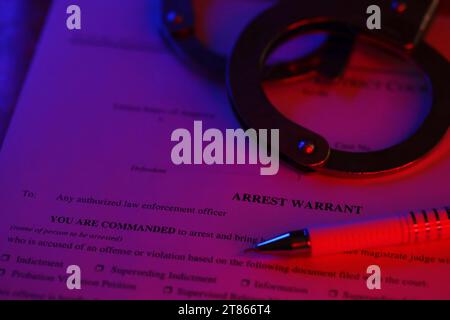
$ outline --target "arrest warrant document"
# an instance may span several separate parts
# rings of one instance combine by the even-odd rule
[[[354,221],[375,215],[448,205],[450,198],[450,141],[448,137],[423,161],[407,170],[387,177],[357,180],[302,174],[283,163],[277,176],[260,176],[258,166],[174,166],[170,160],[171,132],[178,128],[192,129],[194,120],[202,120],[205,128],[238,128],[239,124],[230,107],[224,85],[207,79],[174,54],[160,37],[158,1],[61,1],[54,3],[36,56],[24,88],[0,157],[0,299],[125,299],[383,299],[450,298],[450,243],[445,242],[413,247],[406,246],[365,250],[318,258],[277,257],[244,253],[245,249],[268,237],[315,223]],[[355,101],[380,101],[385,98],[407,100],[411,92],[425,90],[410,73],[374,70],[375,85],[354,86],[364,70],[355,68],[347,83]],[[346,126],[351,133],[332,144],[351,150],[365,150],[382,145],[383,141],[375,139],[372,146],[350,139],[366,133],[345,116],[337,124]],[[450,47],[439,38],[449,26],[448,19],[438,17],[429,36],[431,43],[449,58]],[[66,7],[76,2],[82,8],[82,31],[68,31],[66,27]],[[379,265],[382,273],[382,290],[368,290],[365,279],[369,265]],[[81,269],[81,290],[68,290],[66,268],[77,264]],[[318,98],[323,106],[335,98],[309,85],[305,90],[296,92],[297,97]],[[266,6],[249,1],[245,17],[250,17]],[[331,127],[336,116],[326,118],[326,126]],[[409,108],[400,102],[395,108]],[[224,24],[226,14],[218,15]],[[231,15],[227,21],[240,20]]]

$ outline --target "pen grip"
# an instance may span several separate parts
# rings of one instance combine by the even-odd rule
[[[387,217],[382,217],[370,219],[358,222],[343,223],[325,226],[312,226],[309,230],[312,247],[312,255],[321,255],[353,250],[358,249],[380,247],[411,243],[416,243],[444,239],[450,239],[450,208],[443,208],[410,212],[405,214]]]

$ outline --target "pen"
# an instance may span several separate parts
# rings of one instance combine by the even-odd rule
[[[264,253],[289,253],[307,256],[315,256],[338,253],[352,250],[406,244],[419,243],[436,240],[450,239],[450,206],[439,209],[412,211],[408,213],[381,217],[371,218],[356,222],[348,222],[325,225],[313,225],[307,228],[283,234],[258,244],[254,248],[247,250]]]

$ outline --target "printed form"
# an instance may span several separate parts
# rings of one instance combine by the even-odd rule
[[[314,258],[280,257],[244,253],[245,249],[268,237],[315,223],[354,221],[371,216],[450,205],[450,141],[449,136],[425,159],[413,167],[386,177],[363,179],[345,179],[314,174],[305,175],[283,163],[276,176],[259,176],[259,166],[175,166],[171,161],[171,133],[178,128],[192,129],[194,120],[202,121],[205,128],[240,128],[222,83],[207,79],[175,54],[160,37],[158,1],[135,0],[131,1],[75,1],[82,9],[82,30],[74,32],[66,29],[66,8],[72,1],[55,1],[0,156],[0,297],[6,299],[149,299],[388,299],[449,298],[450,254],[449,243],[360,250],[343,254]],[[407,100],[418,80],[414,76],[391,72],[374,72],[378,85],[352,88],[356,101],[378,101],[382,96]],[[350,138],[364,132],[347,116],[338,119],[354,133],[332,143],[348,148],[372,148]],[[428,38],[445,56],[450,57],[450,46],[440,42],[439,31],[449,27],[449,20],[438,17]],[[369,290],[365,284],[369,265],[379,265],[382,273],[382,290]],[[68,290],[66,268],[77,264],[81,270],[81,290]],[[323,88],[310,85],[303,91],[297,91],[297,96],[314,95]],[[332,102],[333,94],[326,96],[319,94],[322,106]],[[359,69],[350,69],[353,79],[364,77]],[[254,15],[263,7],[245,9]],[[328,117],[322,129],[326,130],[332,124]],[[384,142],[374,139],[375,148]],[[395,108],[409,108],[400,102]],[[274,85],[272,95],[281,89]]]

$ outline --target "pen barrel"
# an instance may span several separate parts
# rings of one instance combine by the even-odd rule
[[[334,225],[322,226],[313,226],[309,228],[310,239],[312,246],[312,256],[330,254],[358,249],[381,247],[403,244],[424,242],[438,240],[450,239],[450,208],[443,208],[410,212],[406,214],[368,219],[360,222],[340,223]]]

